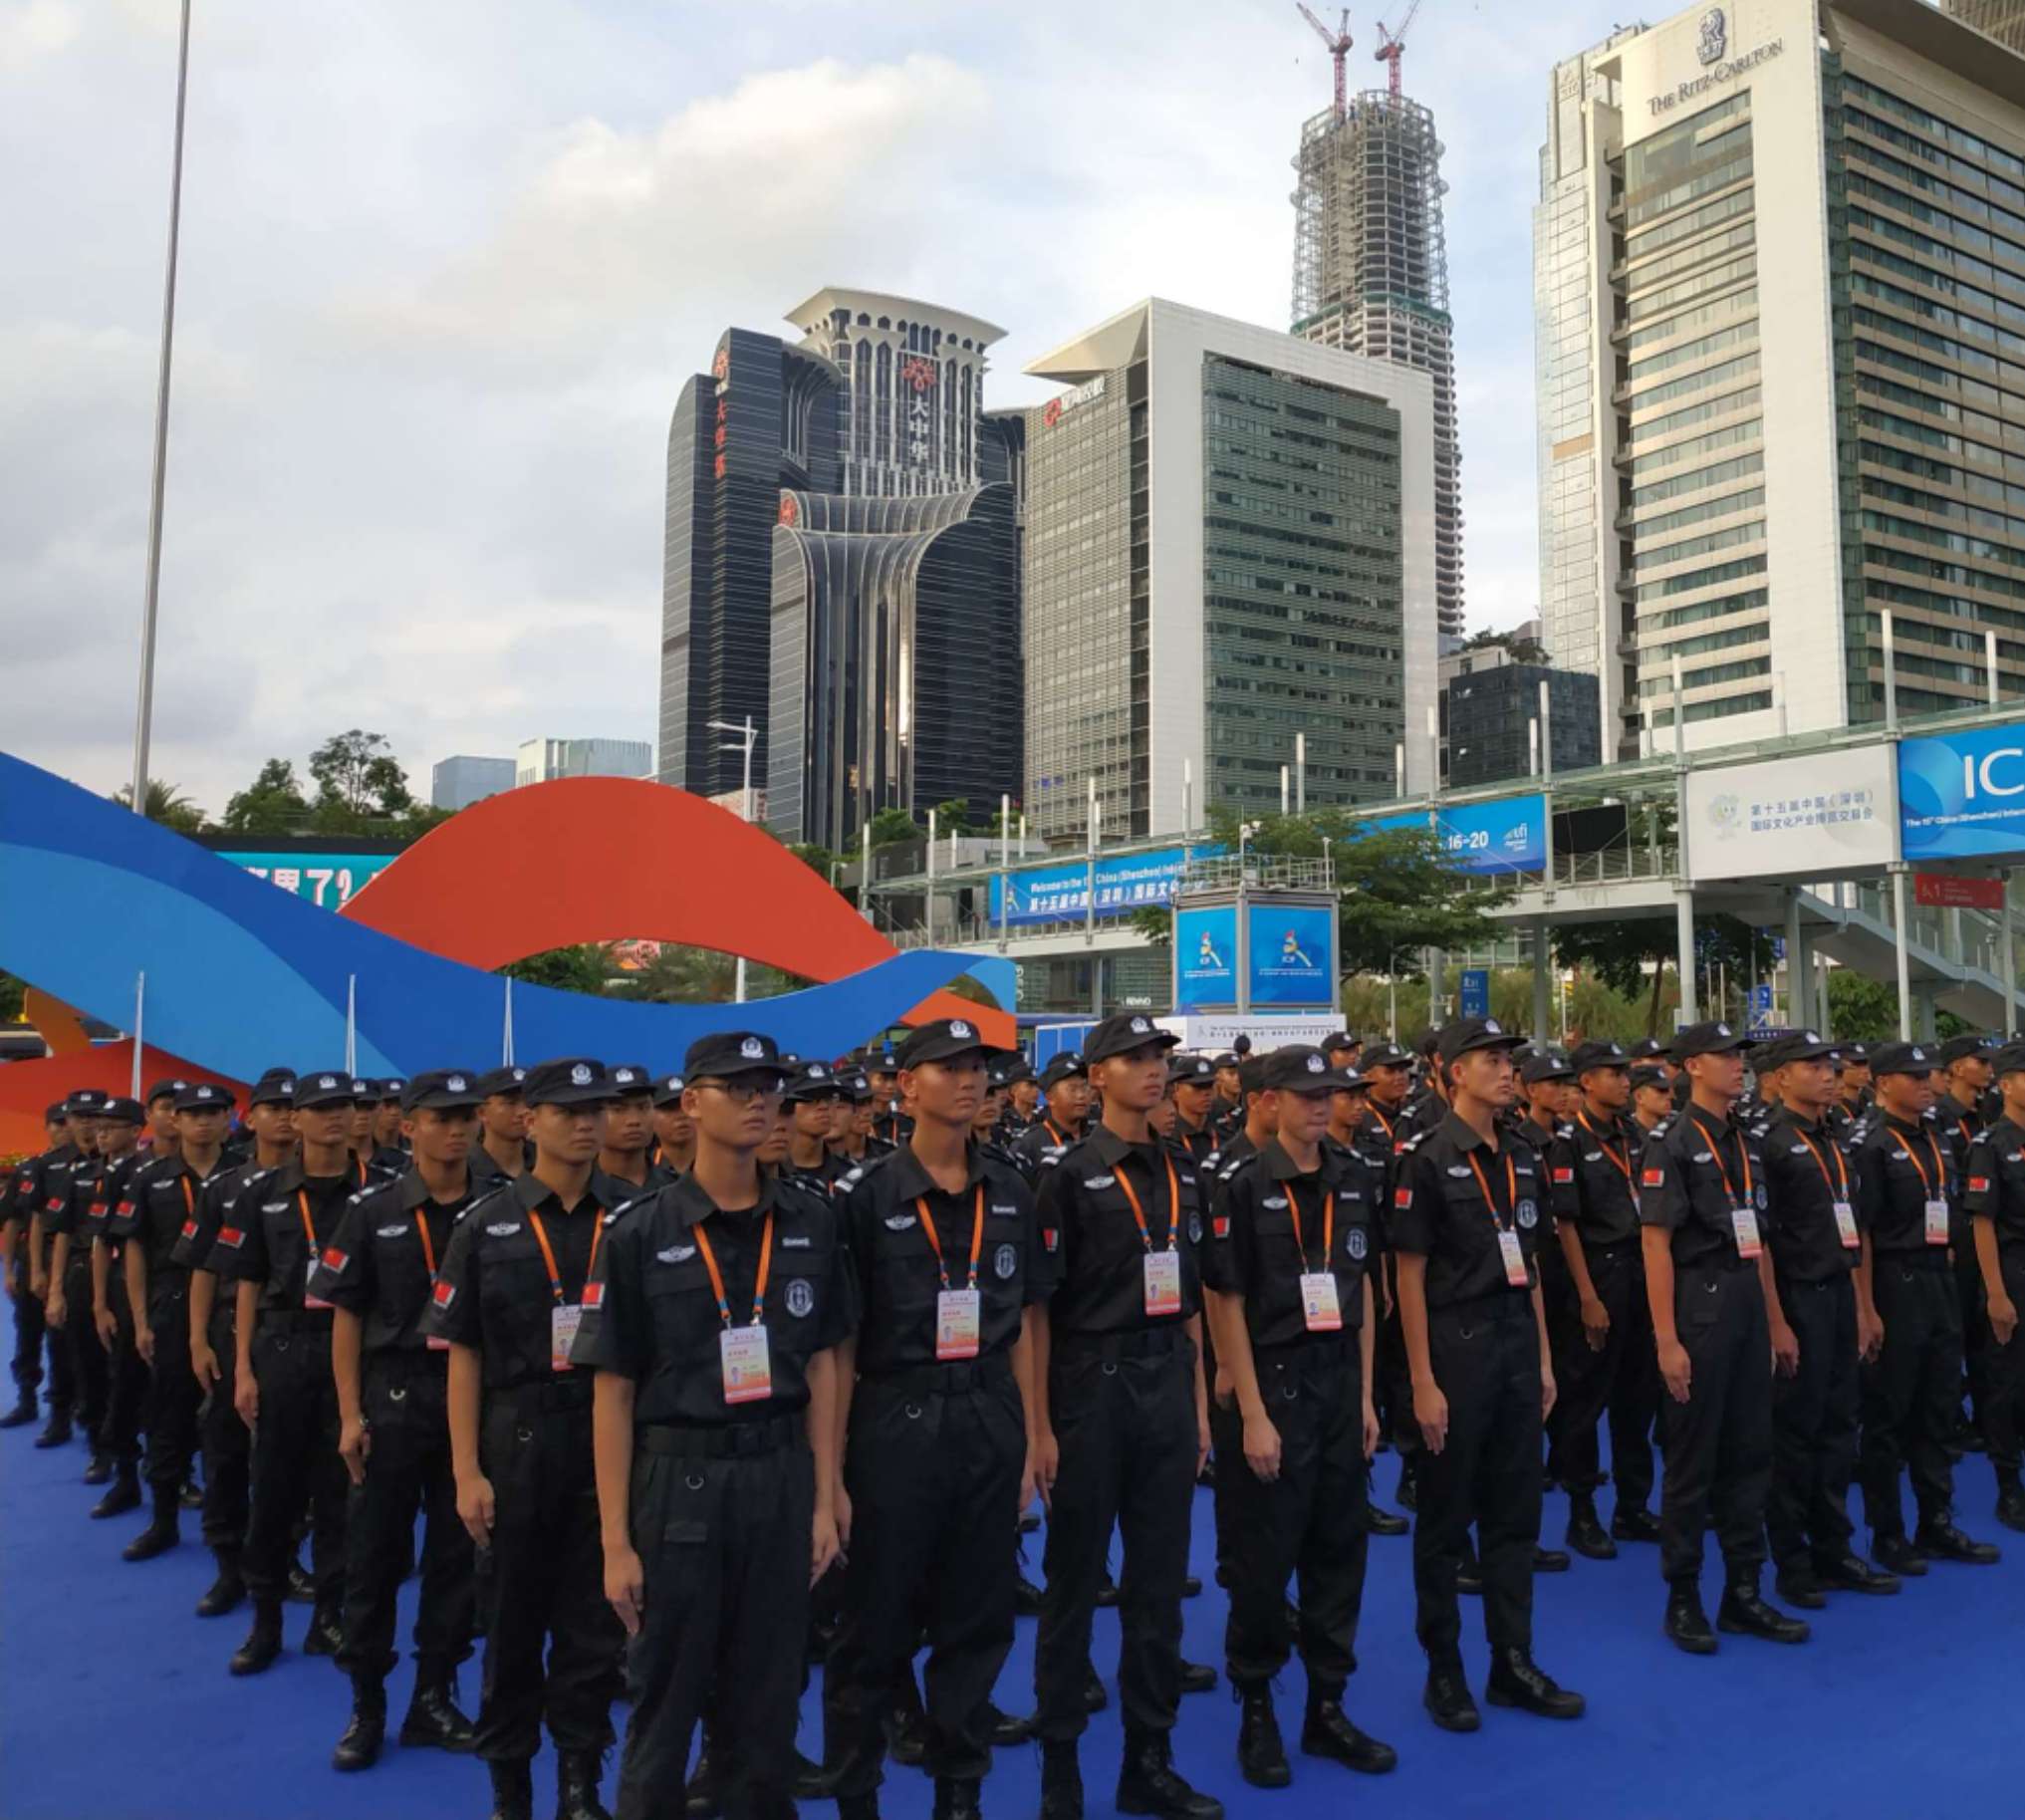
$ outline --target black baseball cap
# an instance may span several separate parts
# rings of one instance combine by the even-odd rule
[[[1245,1098],[1263,1092],[1266,1087],[1266,1056],[1261,1054],[1243,1056],[1237,1067],[1240,1095]]]
[[[1880,1045],[1875,1048],[1870,1059],[1874,1077],[1893,1075],[1922,1075],[1930,1073],[1938,1066],[1938,1051],[1935,1046],[1913,1042],[1898,1042]]]
[[[1033,1071],[1029,1059],[1022,1053],[1014,1052],[1006,1055],[1001,1064],[1002,1084],[1008,1086],[1033,1080]]]
[[[1353,1049],[1361,1047],[1362,1039],[1348,1029],[1342,1029],[1321,1038],[1316,1046],[1322,1049],[1325,1054],[1338,1049]]]
[[[686,1084],[686,1077],[678,1072],[663,1076],[654,1084],[653,1101],[657,1109],[679,1102]]]
[[[862,1071],[854,1071],[850,1075],[841,1077],[854,1103],[860,1104],[873,1100],[875,1096],[867,1074]]]
[[[1071,1049],[1057,1052],[1046,1064],[1041,1077],[1041,1085],[1044,1090],[1050,1089],[1063,1080],[1074,1077],[1087,1077],[1088,1067],[1082,1052]]]
[[[651,1094],[653,1080],[645,1066],[636,1064],[619,1064],[610,1069],[611,1081],[616,1097],[633,1097]]]
[[[127,1097],[107,1098],[97,1110],[97,1116],[101,1119],[137,1126],[145,1123],[145,1109],[139,1101]]]
[[[2025,1071],[2025,1041],[2013,1040],[2002,1045],[1994,1051],[1991,1057],[1994,1075],[2000,1078],[2007,1074]]]
[[[380,1097],[378,1083],[373,1080],[355,1077],[352,1084],[354,1101],[361,1104],[377,1104]]]
[[[58,1101],[50,1104],[46,1109],[44,1117],[45,1124],[59,1124],[68,1116],[67,1101]]]
[[[1576,1077],[1595,1069],[1625,1069],[1631,1066],[1632,1056],[1617,1042],[1592,1039],[1577,1045],[1570,1055],[1569,1066]]]
[[[1174,1054],[1169,1061],[1169,1076],[1171,1084],[1213,1087],[1217,1070],[1212,1058],[1197,1054]]]
[[[1672,1060],[1672,1052],[1670,1047],[1655,1037],[1647,1037],[1639,1041],[1632,1046],[1630,1054],[1635,1061]]]
[[[231,1111],[235,1100],[229,1089],[212,1083],[182,1084],[174,1099],[175,1112]]]
[[[524,1067],[506,1065],[478,1074],[474,1088],[482,1098],[501,1097],[520,1098],[528,1072]]]
[[[1872,1046],[1867,1043],[1859,1041],[1839,1045],[1839,1051],[1845,1066],[1855,1065],[1867,1067],[1871,1065]]]
[[[1745,1033],[1734,1030],[1727,1022],[1706,1021],[1687,1026],[1675,1032],[1671,1047],[1672,1057],[1680,1062],[1697,1055],[1729,1053],[1751,1047],[1751,1040]]]
[[[401,1105],[403,1113],[425,1110],[440,1111],[475,1109],[486,1096],[481,1090],[479,1076],[460,1070],[441,1070],[427,1072],[409,1079],[402,1092]]]
[[[1938,1047],[1939,1066],[1948,1067],[1961,1060],[1979,1055],[1988,1060],[1991,1043],[1989,1038],[1980,1034],[1965,1034],[1949,1038]]]
[[[86,1088],[72,1091],[65,1101],[66,1116],[81,1117],[94,1117],[99,1115],[108,1097],[102,1090]]]
[[[979,1054],[988,1059],[1002,1052],[983,1038],[973,1023],[965,1018],[935,1020],[912,1029],[902,1041],[896,1056],[897,1069],[910,1069],[926,1063],[945,1061],[960,1055]]]
[[[182,1079],[165,1079],[156,1082],[148,1088],[144,1097],[146,1104],[152,1106],[156,1101],[166,1098],[173,1100],[188,1084]]]
[[[812,1061],[798,1066],[790,1078],[785,1098],[791,1102],[816,1100],[829,1097],[845,1097],[848,1091],[843,1080],[829,1063]]]
[[[1521,1082],[1528,1086],[1549,1082],[1574,1080],[1577,1073],[1569,1060],[1551,1051],[1542,1051],[1530,1055],[1521,1066]]]
[[[1170,1049],[1179,1046],[1180,1037],[1162,1029],[1143,1013],[1116,1014],[1100,1023],[1086,1040],[1084,1050],[1086,1063],[1091,1065],[1150,1044]]]
[[[1760,1045],[1753,1059],[1754,1066],[1761,1074],[1797,1062],[1830,1058],[1836,1053],[1836,1044],[1823,1040],[1816,1031],[1804,1030],[1790,1033]]]
[[[1323,1047],[1296,1044],[1281,1046],[1259,1059],[1262,1089],[1296,1093],[1304,1096],[1332,1093],[1349,1084],[1344,1074],[1330,1068]]]
[[[373,1097],[377,1104],[398,1103],[403,1101],[408,1082],[399,1077],[386,1077],[372,1082]]]
[[[354,1104],[358,1097],[356,1081],[348,1072],[332,1070],[302,1073],[297,1076],[293,1104],[300,1111],[341,1104]]]
[[[1661,1069],[1649,1063],[1641,1063],[1633,1066],[1630,1073],[1630,1081],[1634,1092],[1648,1088],[1667,1091],[1670,1083]]]
[[[1481,1050],[1513,1050],[1523,1046],[1526,1039],[1516,1033],[1506,1031],[1495,1018],[1457,1020],[1443,1026],[1435,1034],[1439,1058],[1444,1066],[1465,1054]]]
[[[1228,1050],[1216,1054],[1213,1059],[1214,1066],[1217,1070],[1238,1068],[1241,1058],[1235,1051]]]
[[[529,1069],[521,1086],[522,1099],[530,1108],[545,1105],[574,1107],[608,1103],[616,1097],[609,1073],[602,1063],[590,1058],[561,1058],[538,1064]]]
[[[1409,1052],[1390,1042],[1386,1042],[1360,1056],[1359,1071],[1367,1075],[1373,1070],[1380,1067],[1410,1068],[1415,1059]]]
[[[729,1078],[761,1071],[784,1077],[786,1071],[777,1045],[771,1037],[747,1031],[715,1032],[697,1039],[687,1051],[682,1071],[692,1083],[699,1077]]]
[[[293,1104],[297,1083],[294,1070],[277,1068],[266,1070],[249,1091],[249,1107],[259,1105],[276,1105],[289,1106]]]

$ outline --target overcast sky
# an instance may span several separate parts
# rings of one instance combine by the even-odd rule
[[[728,324],[776,332],[781,312],[826,283],[889,289],[1001,323],[987,402],[1028,403],[1054,390],[1019,372],[1035,355],[1147,294],[1284,327],[1290,291],[1292,154],[1303,118],[1329,103],[1329,56],[1288,0],[350,0],[343,6],[197,0],[152,773],[177,782],[214,814],[271,753],[301,759],[323,735],[356,725],[388,733],[422,797],[432,761],[456,752],[509,754],[523,736],[655,736],[665,433],[676,393]],[[103,790],[128,776],[173,85],[174,0],[0,0],[0,746]],[[1550,64],[1611,30],[1611,0],[1425,0],[1404,63],[1407,92],[1434,108],[1446,148],[1447,230],[1458,354],[1470,629],[1516,624],[1536,600],[1530,223]],[[1353,16],[1352,87],[1382,87],[1374,14]]]

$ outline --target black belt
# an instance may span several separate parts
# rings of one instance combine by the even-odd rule
[[[1476,1296],[1430,1305],[1429,1313],[1502,1313],[1508,1308],[1513,1311],[1524,1309],[1530,1318],[1531,1312],[1530,1291],[1520,1291],[1515,1284]]]
[[[1628,1252],[1642,1252],[1642,1241],[1637,1237],[1604,1241],[1597,1241],[1584,1236],[1582,1241],[1586,1257],[1609,1257]]]
[[[1783,1272],[1778,1273],[1777,1282],[1782,1293],[1792,1290],[1824,1290],[1852,1280],[1850,1271],[1841,1271],[1824,1277],[1810,1278],[1789,1277]]]
[[[909,1394],[957,1394],[979,1388],[999,1386],[1012,1381],[1010,1357],[1001,1353],[975,1360],[951,1362],[890,1371],[860,1374],[868,1383]]]
[[[298,1310],[260,1310],[257,1317],[256,1334],[263,1337],[268,1334],[299,1333],[319,1334],[328,1337],[332,1328],[332,1314],[328,1311]]]
[[[1055,1352],[1096,1353],[1109,1363],[1130,1358],[1149,1358],[1175,1354],[1188,1338],[1184,1328],[1176,1326],[1104,1334],[1059,1330],[1054,1337]]]
[[[635,1445],[643,1451],[676,1457],[718,1457],[770,1453],[790,1446],[806,1433],[802,1412],[755,1421],[706,1427],[648,1424],[635,1428]]]
[[[547,1380],[533,1380],[492,1390],[489,1394],[494,1400],[524,1411],[550,1412],[567,1411],[588,1407],[593,1401],[595,1374],[588,1371],[557,1375]]]
[[[1269,1361],[1284,1357],[1291,1363],[1307,1358],[1339,1358],[1353,1348],[1359,1340],[1360,1326],[1350,1326],[1339,1330],[1323,1332],[1306,1332],[1291,1340],[1269,1344],[1254,1343],[1255,1358]]]
[[[1874,1250],[1875,1261],[1880,1264],[1889,1264],[1940,1270],[1952,1268],[1945,1246],[1922,1246],[1918,1248],[1878,1252]]]

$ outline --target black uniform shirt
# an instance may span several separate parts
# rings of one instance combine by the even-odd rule
[[[1970,1148],[1964,1205],[1970,1214],[1991,1218],[2001,1245],[2025,1244],[2025,1129],[2005,1115],[1984,1130]]]
[[[172,1262],[192,1270],[207,1270],[222,1275],[224,1265],[212,1255],[218,1233],[228,1224],[236,1224],[236,1203],[241,1193],[276,1171],[277,1168],[250,1161],[218,1170],[204,1182],[193,1213],[185,1216],[170,1254]]]
[[[1379,1180],[1361,1156],[1343,1146],[1324,1147],[1316,1171],[1302,1172],[1275,1138],[1211,1187],[1209,1236],[1201,1246],[1204,1287],[1243,1298],[1246,1327],[1254,1350],[1303,1343],[1309,1338],[1300,1278],[1327,1270],[1335,1279],[1343,1333],[1355,1334],[1362,1324],[1364,1279],[1377,1258],[1376,1198]]]
[[[125,1196],[115,1209],[112,1225],[116,1237],[137,1239],[142,1246],[150,1282],[166,1274],[181,1277],[187,1268],[178,1258],[184,1229],[197,1221],[210,1187],[229,1172],[221,1161],[208,1177],[200,1176],[180,1156],[160,1159],[135,1171]]]
[[[1201,1190],[1195,1170],[1156,1142],[1131,1144],[1100,1124],[1044,1170],[1038,1190],[1042,1243],[1055,1257],[1055,1287],[1050,1303],[1053,1329],[1097,1336],[1165,1327],[1195,1316],[1200,1306],[1197,1248],[1202,1238]],[[1181,1308],[1174,1314],[1148,1315],[1144,1258],[1149,1250],[1178,1252]],[[1122,1174],[1136,1196],[1147,1230],[1143,1240]]]
[[[70,1170],[80,1156],[75,1146],[67,1142],[29,1159],[16,1171],[13,1208],[10,1216],[26,1227],[31,1218],[41,1216],[46,1223],[52,1211],[51,1194],[55,1191],[60,1201],[68,1187]]]
[[[1538,1282],[1536,1258],[1545,1193],[1544,1168],[1525,1139],[1506,1136],[1495,1150],[1458,1116],[1445,1111],[1435,1129],[1405,1138],[1399,1152],[1386,1238],[1392,1250],[1425,1257],[1425,1300],[1431,1310],[1499,1293],[1525,1293]],[[1528,1270],[1525,1289],[1509,1280],[1499,1233],[1515,1232]]]
[[[73,1250],[104,1240],[117,1261],[121,1250],[114,1228],[115,1211],[128,1198],[134,1178],[142,1171],[163,1161],[135,1149],[117,1159],[98,1158],[91,1173],[80,1179],[71,1220]]]
[[[1870,1232],[1876,1255],[1914,1254],[1944,1249],[1926,1241],[1924,1209],[1928,1197],[1945,1197],[1948,1171],[1947,1147],[1928,1122],[1902,1122],[1886,1113],[1873,1118],[1853,1157],[1858,1179],[1857,1212],[1860,1225]]]
[[[1206,1120],[1201,1127],[1192,1129],[1177,1116],[1173,1134],[1168,1141],[1179,1154],[1195,1165],[1203,1164],[1218,1148],[1218,1140],[1210,1122]]]
[[[1012,1146],[1013,1160],[1031,1186],[1037,1183],[1043,1170],[1059,1162],[1063,1156],[1078,1140],[1067,1128],[1045,1115],[1033,1122]]]
[[[426,1350],[423,1328],[439,1266],[446,1256],[458,1220],[475,1195],[471,1185],[449,1202],[435,1200],[418,1171],[410,1168],[396,1179],[350,1196],[336,1229],[321,1253],[312,1281],[313,1294],[362,1318],[364,1352]]]
[[[50,1240],[72,1231],[79,1202],[86,1197],[97,1180],[101,1160],[95,1155],[87,1156],[68,1146],[68,1155],[59,1160],[55,1153],[46,1161],[41,1176],[41,1200],[37,1209],[42,1221],[45,1239]]]
[[[1948,1153],[1952,1175],[1958,1189],[1966,1181],[1968,1157],[1972,1145],[1987,1123],[1978,1108],[1964,1109],[1952,1095],[1944,1093],[1937,1098],[1934,1111],[1943,1144]]]
[[[1572,1219],[1586,1247],[1601,1247],[1637,1241],[1639,1228],[1639,1193],[1636,1183],[1645,1133],[1627,1113],[1603,1120],[1584,1109],[1549,1149],[1547,1157],[1553,1206],[1557,1219]]]
[[[608,1172],[601,1168],[594,1167],[591,1179],[591,1191],[607,1209],[615,1209],[651,1194],[674,1179],[674,1174],[648,1162],[644,1181],[636,1182]]]
[[[221,1278],[262,1284],[259,1306],[262,1313],[303,1313],[310,1265],[330,1240],[356,1184],[351,1172],[335,1177],[307,1177],[299,1158],[258,1182],[258,1192],[239,1194],[231,1210],[231,1223],[221,1225],[209,1253]]]
[[[1020,1336],[1024,1307],[1047,1299],[1054,1285],[1055,1260],[1044,1247],[1034,1195],[1016,1170],[975,1144],[967,1151],[968,1184],[953,1196],[933,1181],[911,1148],[904,1148],[859,1181],[840,1202],[839,1213],[862,1303],[857,1359],[859,1372],[872,1378],[935,1365],[938,1295],[944,1287],[959,1291],[975,1286],[979,1294],[978,1359],[1005,1353]],[[970,1280],[973,1230],[978,1234],[974,1284]]]
[[[1734,1217],[1734,1209],[1749,1204],[1760,1224],[1760,1240],[1768,1201],[1763,1156],[1732,1117],[1719,1119],[1693,1104],[1659,1127],[1646,1142],[1641,1165],[1641,1223],[1669,1230],[1672,1259],[1677,1268],[1709,1264],[1733,1265],[1742,1261]]]
[[[459,1218],[443,1255],[422,1332],[481,1352],[484,1388],[496,1392],[551,1379],[554,1335],[552,1310],[559,1305],[581,1305],[595,1253],[602,1253],[602,1226],[608,1210],[590,1190],[567,1212],[557,1192],[531,1170],[473,1201]]]
[[[735,1212],[717,1208],[691,1174],[622,1208],[610,1224],[572,1357],[576,1365],[619,1373],[635,1381],[635,1424],[720,1427],[767,1420],[807,1408],[809,1364],[855,1331],[858,1314],[856,1287],[835,1207],[814,1193],[762,1173],[757,1204]],[[727,1329],[751,1326],[756,1297],[767,1340],[772,1395],[732,1405],[725,1400],[720,1338]],[[710,1267],[714,1259],[725,1303],[720,1307]]]
[[[1820,1282],[1853,1270],[1862,1258],[1860,1246],[1844,1245],[1834,1210],[1837,1200],[1856,1205],[1857,1170],[1829,1131],[1826,1120],[1811,1123],[1783,1106],[1767,1122],[1762,1151],[1768,1189],[1765,1237],[1780,1275],[1799,1282]]]

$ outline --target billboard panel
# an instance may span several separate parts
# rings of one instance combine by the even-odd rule
[[[216,856],[319,906],[337,910],[398,856],[390,853],[276,853],[252,851],[219,851]]]
[[[1534,793],[1513,798],[1441,807],[1436,831],[1442,858],[1457,871],[1480,874],[1538,871],[1546,860],[1546,806],[1544,794]],[[1373,833],[1427,826],[1426,811],[1375,818],[1366,825]]]
[[[1186,909],[1176,912],[1174,933],[1175,973],[1174,1004],[1177,1011],[1230,1007],[1238,1003],[1238,921],[1234,904]]]
[[[2025,722],[2013,722],[1900,741],[1898,778],[1903,857],[1907,860],[2011,855],[2025,852]]]
[[[1189,854],[1212,855],[1224,851],[1215,843],[1191,848],[1179,847],[1131,856],[1100,857],[1096,864],[1097,917],[1128,915],[1139,909],[1169,904]],[[1015,871],[1010,874],[1011,904],[1006,919],[1012,927],[1088,915],[1091,873],[1087,860]],[[1000,920],[1006,875],[993,875],[990,887],[990,916],[995,925]]]
[[[1333,1007],[1337,999],[1333,954],[1336,913],[1331,906],[1286,906],[1254,901],[1249,905],[1248,991],[1250,1005],[1282,1007]]]
[[[1895,858],[1890,817],[1890,750],[1879,746],[1689,772],[1686,787],[1689,868],[1696,882],[1779,877],[1805,881],[1888,864]]]

